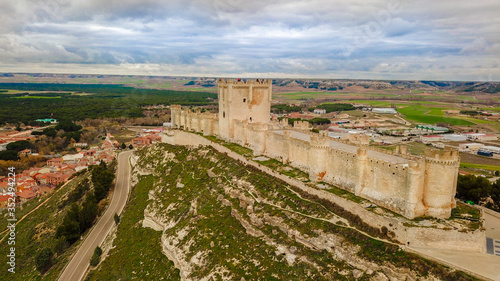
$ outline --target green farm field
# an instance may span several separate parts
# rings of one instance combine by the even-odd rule
[[[495,171],[500,171],[500,166],[490,165],[479,164],[465,163],[460,163],[460,168],[466,168],[479,169]]]
[[[428,107],[421,105],[414,104],[409,106],[397,108],[398,112],[404,114],[406,119],[410,121],[430,124],[434,124],[439,122],[448,123],[454,125],[475,125],[475,123],[462,119],[457,118],[445,117],[443,112],[448,108],[432,107]]]

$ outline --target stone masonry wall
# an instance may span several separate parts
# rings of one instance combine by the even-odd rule
[[[441,249],[462,250],[481,252],[485,253],[485,231],[480,229],[472,232],[461,232],[456,230],[442,229],[427,227],[405,226],[402,220],[392,217],[382,216],[366,209],[358,203],[349,200],[326,191],[314,188],[307,185],[302,182],[276,172],[268,167],[263,166],[240,155],[221,145],[212,142],[201,136],[181,131],[169,131],[163,137],[163,141],[171,144],[180,145],[196,146],[201,145],[210,145],[222,153],[226,153],[231,157],[253,166],[264,172],[282,180],[288,184],[295,186],[310,194],[318,196],[318,197],[332,202],[340,206],[346,210],[358,216],[366,223],[371,226],[379,228],[386,226],[388,230],[395,233],[395,239],[410,247],[425,247]],[[276,143],[287,137],[272,135],[276,139]],[[393,170],[386,166],[384,167],[392,173]],[[345,155],[342,157],[349,157],[349,155]]]

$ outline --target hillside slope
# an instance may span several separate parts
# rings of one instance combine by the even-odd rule
[[[191,149],[163,144],[137,151],[133,182],[137,182],[118,228],[114,242],[105,259],[96,269],[89,274],[88,280],[208,280],[417,280],[475,280],[470,276],[400,250],[398,246],[375,240],[347,227],[349,218],[340,217],[331,210],[317,202],[304,199],[285,183],[241,163],[208,147]]]

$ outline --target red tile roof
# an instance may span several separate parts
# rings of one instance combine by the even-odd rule
[[[12,198],[12,196],[10,195],[0,195],[0,201],[6,201],[10,198]]]
[[[20,192],[16,193],[16,195],[24,199],[31,199],[36,197],[36,193],[31,189],[29,188],[25,189],[24,189]]]

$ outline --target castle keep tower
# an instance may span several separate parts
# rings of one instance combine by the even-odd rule
[[[250,124],[255,123],[268,124],[270,120],[270,106],[272,95],[272,80],[260,80],[262,79],[244,81],[240,80],[235,81],[233,80],[219,79],[218,84],[219,116],[219,135],[224,139],[233,139],[235,135],[234,124],[238,121]]]
[[[410,219],[424,215],[440,218],[448,218],[456,204],[455,199],[458,170],[460,160],[458,151],[446,146],[445,150],[427,149],[422,156],[408,155],[406,148],[401,146],[394,153],[368,146],[368,136],[353,135],[347,140],[334,140],[323,134],[310,133],[310,123],[303,121],[295,122],[292,130],[285,119],[278,124],[270,124],[270,110],[272,94],[272,80],[234,80],[218,79],[219,113],[202,112],[198,109],[194,111],[177,105],[170,105],[172,128],[216,136],[229,142],[237,143],[252,150],[255,155],[263,155],[281,160],[296,168],[308,173],[311,181],[316,182],[321,181],[337,186],[404,216]]]

